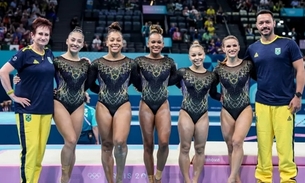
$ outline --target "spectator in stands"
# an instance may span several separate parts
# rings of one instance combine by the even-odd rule
[[[86,91],[86,102],[84,110],[84,119],[83,123],[82,130],[80,137],[78,141],[78,144],[99,144],[99,135],[98,128],[96,120],[96,116],[95,114],[96,112],[94,108],[88,105],[90,103],[90,99],[91,99],[88,93]]]
[[[216,38],[215,45],[216,48],[218,53],[222,52],[222,43],[220,38]]]
[[[56,10],[56,5],[51,2],[50,2],[47,9],[46,14],[46,18],[50,20],[51,22],[55,23],[56,19],[57,21]]]
[[[31,33],[33,44],[26,49],[19,51],[1,68],[0,72],[1,82],[6,92],[14,102],[16,115],[17,126],[21,143],[22,150],[21,155],[21,182],[25,182],[29,183],[38,182],[42,167],[42,162],[51,126],[52,115],[54,110],[53,99],[53,80],[55,73],[53,65],[53,55],[51,51],[45,47],[48,43],[50,36],[52,25],[47,19],[39,18],[32,24],[33,28]],[[14,91],[11,85],[9,75],[15,68],[23,81],[16,86]]]
[[[213,24],[209,24],[207,28],[207,32],[211,33],[209,34],[214,34],[215,32],[215,26],[214,28]]]
[[[220,6],[216,13],[216,23],[222,23],[223,21],[223,17],[225,16],[225,12],[224,14],[222,7]]]
[[[207,54],[212,54],[210,55],[218,54],[218,50],[215,45],[214,40],[212,39],[209,44],[208,48],[207,49]]]
[[[209,18],[204,22],[204,27],[207,31],[207,28],[210,26],[208,25],[213,25],[213,21],[212,21],[211,17],[207,17]]]
[[[187,18],[188,24],[189,22],[189,27],[191,27],[195,28],[196,26],[196,12],[199,12],[195,10],[191,10],[189,13],[188,17]]]
[[[102,46],[102,40],[101,42],[100,36],[96,35],[96,36],[92,43],[92,50],[95,51],[101,51],[103,47]]]
[[[178,28],[175,29],[177,30],[173,33],[172,40],[175,41],[181,41],[182,39],[182,35]]]
[[[211,33],[207,32],[205,32],[202,36],[202,40],[206,48],[208,46],[210,42],[213,38],[213,35]]]
[[[4,42],[8,45],[10,45],[12,43],[13,39],[13,35],[11,33],[7,33],[5,39],[4,37]]]
[[[246,25],[245,30],[246,36],[254,36],[253,29],[251,25],[252,24],[247,24],[247,27]]]
[[[169,35],[172,37],[177,28],[175,23],[171,23],[171,26],[169,30]]]
[[[27,46],[27,44],[25,40],[26,39],[22,39],[20,42],[19,46],[19,50],[21,50],[23,48]]]
[[[6,26],[2,25],[4,24],[0,22],[0,41],[2,41],[5,37],[6,32],[7,34],[7,30]]]
[[[214,8],[212,7],[214,6],[209,6],[209,7],[206,12],[206,15],[211,18],[211,21],[216,22],[216,13]]]
[[[199,29],[194,29],[194,31],[191,31],[191,35],[192,41],[198,40],[196,41],[202,42],[202,37],[199,31],[197,30]]]
[[[189,44],[190,42],[190,36],[187,31],[184,31],[183,34],[183,42]]]
[[[269,4],[269,0],[260,0],[259,9],[259,10],[264,9],[269,9],[270,8]]]
[[[18,27],[13,35],[13,40],[15,40],[15,38],[18,38],[18,41],[22,40],[23,36],[27,36],[25,35],[29,34],[29,30],[28,32],[23,26],[23,24],[19,24],[19,27]]]
[[[187,6],[185,7],[184,8],[182,12],[182,15],[186,17],[189,17],[190,12]]]
[[[6,13],[6,14],[3,18],[2,22],[4,26],[8,27],[12,22],[11,23],[11,19],[8,13]]]
[[[142,35],[144,38],[148,36],[149,32],[149,27],[148,22],[144,22],[146,23],[143,25],[141,30],[142,34]]]
[[[196,28],[200,30],[204,28],[203,23],[203,19],[200,12],[198,12],[195,14],[196,24]]]
[[[276,13],[276,12],[280,12],[281,8],[279,2],[276,2],[272,8],[272,11]]]

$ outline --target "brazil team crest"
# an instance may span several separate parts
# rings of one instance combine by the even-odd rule
[[[52,64],[53,64],[53,62],[51,58],[49,57],[47,57],[48,61]]]
[[[275,53],[276,55],[280,55],[281,53],[281,48],[275,48]]]
[[[30,122],[32,118],[31,119],[31,114],[26,114],[25,116],[25,120],[28,122]]]

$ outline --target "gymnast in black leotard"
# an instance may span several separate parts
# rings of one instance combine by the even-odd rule
[[[244,109],[250,105],[249,91],[250,73],[251,69],[252,71],[253,66],[252,61],[245,60],[238,65],[234,66],[228,66],[225,64],[220,64],[216,66],[214,72],[219,80],[221,84],[222,92],[222,104],[224,109],[231,115],[234,120],[236,120]]]
[[[142,96],[139,109],[139,116],[144,148],[144,161],[148,177],[149,183],[161,183],[162,173],[166,163],[169,151],[168,145],[171,128],[171,120],[169,104],[167,99],[168,97],[168,92],[167,88],[171,83],[172,79],[176,73],[176,67],[174,62],[171,58],[160,55],[164,45],[162,34],[163,32],[161,27],[157,25],[152,25],[150,28],[150,33],[147,45],[149,47],[150,51],[149,55],[136,58],[135,61],[138,66],[138,72],[141,76],[142,92]],[[154,177],[154,162],[153,158],[154,144],[154,130],[155,126],[157,131],[159,147],[157,155],[157,162],[156,173]]]
[[[108,54],[102,57],[93,61],[90,68],[88,82],[90,86],[97,79],[99,83],[98,100],[96,107],[96,119],[98,124],[99,134],[101,135],[102,155],[102,162],[105,175],[108,183],[114,183],[113,176],[114,161],[113,156],[113,148],[114,150],[114,155],[116,163],[116,183],[123,183],[123,174],[128,150],[126,142],[129,132],[132,114],[131,111],[131,106],[128,95],[128,86],[132,83],[141,92],[140,76],[139,78],[137,71],[137,66],[134,61],[127,57],[121,54],[121,50],[123,47],[123,37],[121,32],[121,28],[118,22],[113,22],[108,28],[108,32],[106,40],[106,44],[108,48]]]
[[[207,138],[209,125],[209,121],[207,109],[208,109],[208,93],[212,94],[216,98],[220,99],[220,94],[217,93],[216,87],[217,81],[214,73],[209,71],[204,68],[203,63],[205,57],[205,53],[203,48],[198,41],[194,41],[189,50],[189,57],[192,63],[191,67],[185,68],[181,68],[178,70],[176,79],[177,85],[182,91],[183,99],[178,121],[178,127],[180,143],[179,166],[185,182],[198,182],[199,177],[200,177],[205,160],[204,151]],[[192,139],[194,139],[195,154],[193,164],[193,172],[192,181],[189,176],[190,161],[189,154]]]
[[[87,78],[87,75],[90,64],[87,59],[82,59],[79,61],[72,61],[62,56],[54,58],[53,63],[55,67],[56,73],[55,77],[57,85],[56,91],[54,97],[54,99],[60,102],[66,109],[70,115],[77,109],[84,104],[85,98],[85,82]]]
[[[206,72],[202,73],[200,73],[196,72],[189,68],[182,68],[178,70],[178,77],[182,79],[181,80],[179,84],[176,85],[180,88],[181,88],[183,97],[182,106],[181,104],[181,109],[188,113],[189,116],[191,117],[194,124],[207,112],[208,108],[208,93],[211,92],[212,85],[213,85],[216,79],[215,74],[212,72],[206,70]],[[219,97],[220,99],[220,94]]]
[[[150,58],[146,56],[136,57],[135,62],[137,63],[139,72],[141,77],[142,85],[142,95],[141,100],[150,108],[154,115],[155,115],[164,102],[168,99],[168,90],[167,88],[169,84],[169,80],[171,75],[176,72],[176,66],[172,58],[166,57],[161,58],[157,59]]]
[[[109,111],[109,112],[113,118],[120,106],[127,102],[129,102],[128,89],[131,83],[134,83],[132,78],[132,74],[137,73],[137,66],[134,61],[127,57],[123,57],[122,59],[113,61],[107,59],[103,57],[92,62],[90,72],[90,77],[97,78],[99,83],[100,89],[98,93],[98,101],[104,105]]]
[[[231,173],[227,183],[240,183],[239,171],[243,157],[243,142],[251,126],[253,113],[250,105],[249,92],[249,87],[250,77],[255,75],[252,62],[247,60],[242,60],[237,57],[240,47],[237,38],[233,36],[228,36],[223,39],[222,49],[226,54],[226,59],[215,67],[214,72],[221,85],[222,93],[222,100],[223,107],[221,111],[221,127],[223,136],[228,148],[229,158],[231,166]]]
[[[64,139],[64,145],[62,149],[61,156],[62,172],[61,183],[67,183],[69,182],[75,161],[75,148],[82,129],[84,110],[85,92],[87,88],[86,82],[90,65],[90,61],[87,59],[83,59],[79,58],[79,52],[82,48],[84,44],[84,36],[80,28],[76,27],[69,35],[66,41],[68,47],[68,51],[62,55],[54,59],[55,77],[57,85],[54,96],[54,113],[53,117],[58,130]]]

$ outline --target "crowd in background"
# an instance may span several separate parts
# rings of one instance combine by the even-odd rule
[[[34,1],[30,0],[0,0],[0,50],[18,50],[30,44],[31,43],[30,32],[30,28],[34,20],[38,17],[44,17],[50,20],[51,22],[55,23],[58,19],[57,14],[56,16],[58,1],[56,0],[38,0]]]

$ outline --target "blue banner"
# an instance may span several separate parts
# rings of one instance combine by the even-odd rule
[[[303,17],[305,16],[304,12],[304,8],[282,8],[280,12],[280,15],[286,17]]]
[[[160,14],[164,15],[167,14],[167,10],[166,6],[160,5],[154,5],[150,6],[148,5],[144,5],[142,6],[143,14]]]

